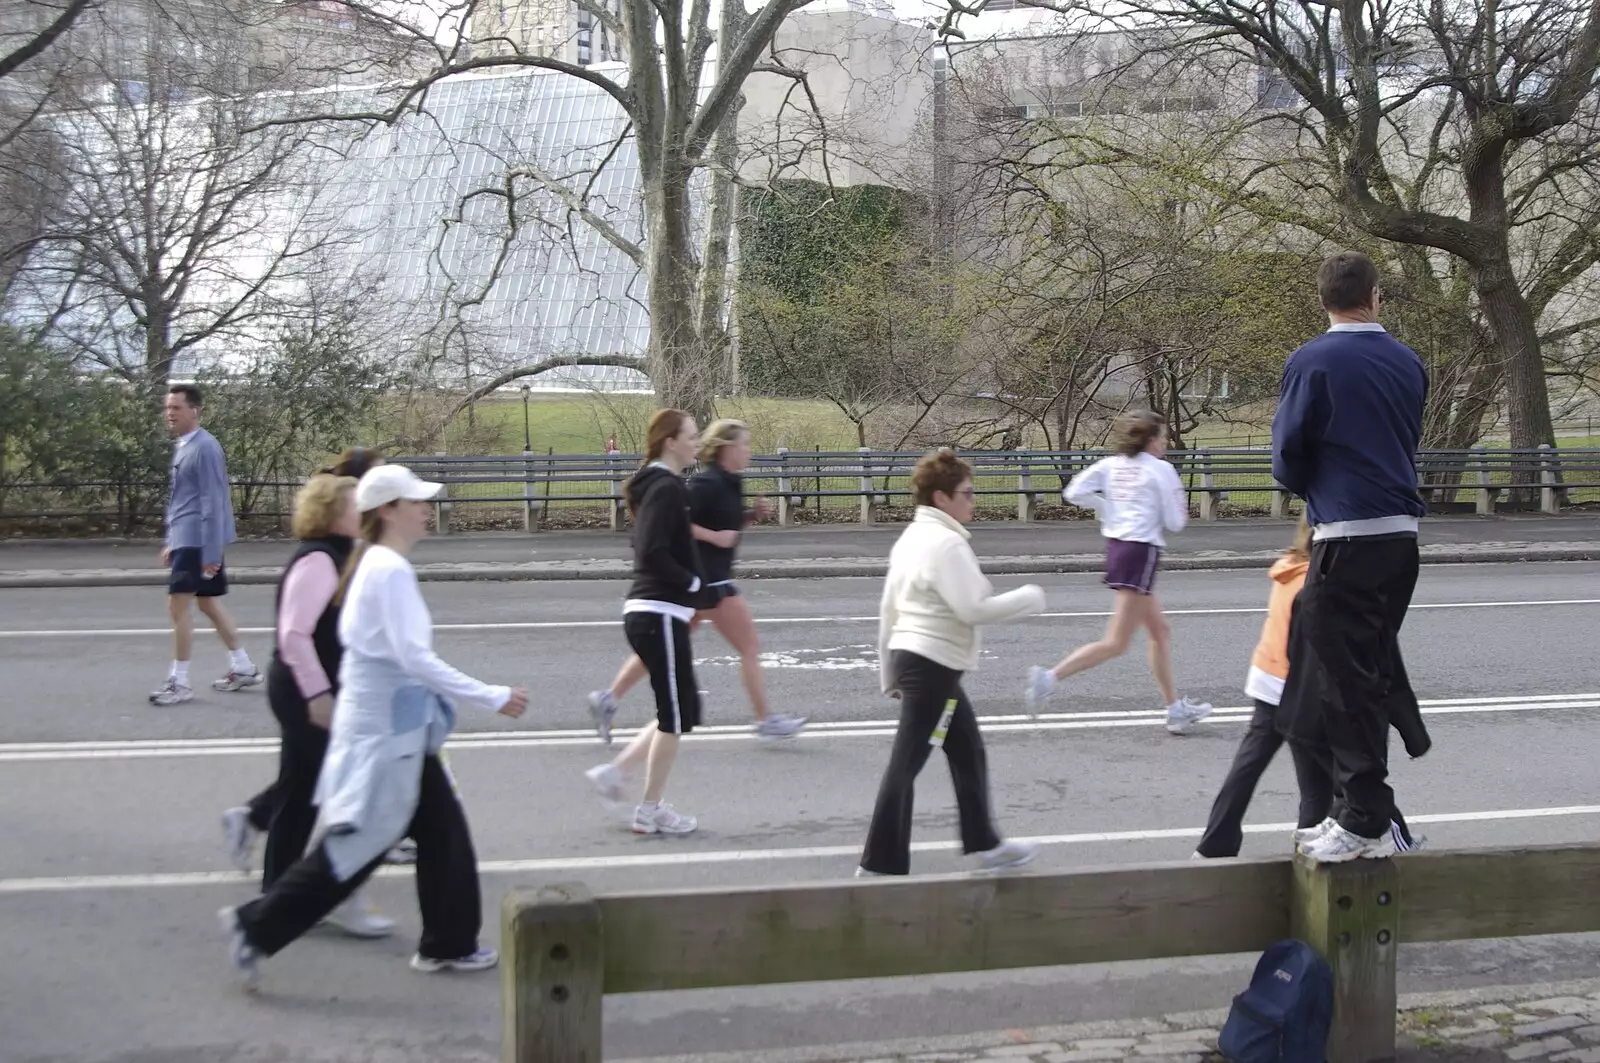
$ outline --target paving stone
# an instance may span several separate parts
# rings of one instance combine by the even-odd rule
[[[1516,1011],[1508,1017],[1508,1021],[1515,1024],[1526,1024],[1540,1021],[1541,1016],[1530,1014],[1520,1011]]]
[[[1486,1018],[1477,1021],[1470,1025],[1466,1025],[1434,1028],[1427,1031],[1430,1035],[1446,1040],[1495,1031],[1500,1028],[1500,1023],[1493,1019]]]
[[[1503,1004],[1496,1004],[1482,1005],[1477,1010],[1484,1014],[1492,1016],[1512,1015],[1513,1009]]]
[[[1071,1051],[1050,1053],[1044,1056],[1045,1063],[1095,1063],[1125,1060],[1126,1056],[1125,1050],[1120,1048],[1100,1048],[1098,1049],[1079,1049]]]
[[[1577,997],[1562,997],[1538,1001],[1520,1003],[1517,1008],[1527,1011],[1541,1011],[1556,1014],[1585,1013],[1594,1010],[1593,1000]]]
[[[908,1063],[965,1063],[981,1057],[974,1054],[941,1052],[932,1052],[906,1057]]]
[[[1550,1057],[1551,1063],[1600,1063],[1600,1049],[1591,1048],[1572,1051],[1563,1053]]]
[[[1220,1035],[1220,1031],[1216,1029],[1203,1028],[1150,1034],[1145,1037],[1145,1042],[1180,1041],[1211,1042],[1216,1040]]]
[[[1600,1043],[1600,1025],[1592,1025],[1572,1030],[1571,1034],[1584,1040],[1593,1043]],[[1591,1020],[1596,1016],[1590,1015]]]
[[[1508,1043],[1509,1038],[1501,1033],[1491,1033],[1464,1038],[1459,1043],[1462,1047],[1481,1048],[1499,1048]]]
[[[1513,1063],[1548,1056],[1553,1053],[1567,1051],[1574,1047],[1573,1043],[1566,1038],[1558,1036],[1525,1043],[1505,1051],[1506,1058]]]
[[[1571,1015],[1562,1015],[1532,1023],[1514,1026],[1512,1030],[1513,1035],[1519,1037],[1540,1037],[1545,1035],[1563,1032],[1587,1025],[1589,1021],[1586,1017]]]
[[[1078,1050],[1132,1049],[1139,1041],[1135,1038],[1101,1038],[1081,1040],[1073,1043],[1072,1048]]]
[[[992,1058],[1025,1057],[1051,1052],[1058,1052],[1063,1051],[1063,1046],[1057,1043],[1031,1043],[995,1047],[987,1049],[986,1056]]]
[[[1133,1049],[1133,1054],[1140,1057],[1159,1056],[1167,1057],[1194,1054],[1204,1055],[1211,1050],[1205,1044],[1193,1041],[1180,1042],[1174,1041],[1159,1042],[1140,1044]]]

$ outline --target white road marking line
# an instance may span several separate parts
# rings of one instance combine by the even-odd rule
[[[0,763],[119,760],[255,755],[277,755],[278,738],[219,738],[17,743],[0,745]],[[1000,733],[1093,730],[1163,726],[1166,720],[1164,710],[1120,710],[1078,713],[1046,713],[1035,719],[1022,714],[980,715],[979,720],[986,733]],[[1424,715],[1448,715],[1600,708],[1600,693],[1446,699],[1420,702]],[[489,750],[594,746],[597,740],[592,731],[584,729],[460,732],[450,739],[451,750]],[[800,734],[799,739],[893,736],[897,725],[895,720],[815,721]],[[694,742],[752,741],[756,738],[748,725],[711,725],[697,729],[687,740]],[[1204,724],[1247,723],[1253,713],[1253,706],[1219,707]],[[616,738],[626,740],[634,731],[616,730]]]
[[[640,868],[859,857],[860,845],[840,845],[553,858],[481,861],[478,868],[482,874],[563,873]],[[231,870],[167,873],[0,879],[0,895],[15,895],[121,889],[136,889],[225,885],[237,886],[253,885],[254,879]],[[1198,838],[1204,827],[1089,832],[1025,837],[1014,839],[1047,847],[1093,844],[1163,841]],[[1407,822],[1435,824],[1474,823],[1600,815],[1600,805],[1571,806],[1412,815]],[[1292,831],[1297,824],[1285,822],[1244,825],[1244,833],[1263,834]],[[913,852],[957,851],[960,844],[954,841],[912,842]],[[376,874],[385,877],[414,876],[412,868],[383,867]]]
[[[457,632],[582,629],[620,627],[621,620],[442,623],[433,625],[436,631]],[[142,628],[0,630],[0,639],[52,638],[145,637],[170,636],[170,628]],[[1508,601],[1486,601],[1412,604],[1411,611],[1525,607],[1584,606],[1600,605],[1600,598]],[[757,617],[755,623],[765,625],[829,624],[838,623],[877,623],[877,615],[847,616]],[[1259,615],[1267,612],[1264,607],[1165,609],[1166,616]],[[1032,619],[1087,619],[1106,618],[1112,615],[1109,611],[1044,612]],[[246,634],[272,634],[271,627],[242,627],[239,631]],[[213,634],[210,628],[196,628],[199,634]]]

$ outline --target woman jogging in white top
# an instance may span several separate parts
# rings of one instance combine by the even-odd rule
[[[409,836],[417,842],[416,883],[423,930],[411,967],[422,972],[486,970],[499,961],[495,950],[479,946],[481,902],[475,853],[465,815],[439,753],[455,721],[456,698],[516,719],[527,709],[527,692],[483,683],[452,668],[433,652],[431,618],[407,554],[427,533],[432,499],[442,485],[423,481],[402,465],[383,465],[364,474],[355,491],[366,546],[353,557],[338,628],[343,652],[328,749],[315,791],[320,836],[313,848],[252,902],[221,911],[235,969],[248,987],[256,982],[260,957],[273,955],[297,939],[354,892],[376,870],[399,839]]]
[[[1183,531],[1188,519],[1188,501],[1182,483],[1172,465],[1166,461],[1165,420],[1158,414],[1146,411],[1121,414],[1113,426],[1114,447],[1119,453],[1099,461],[1073,478],[1062,493],[1067,503],[1096,510],[1107,545],[1106,584],[1116,592],[1114,611],[1102,640],[1080,647],[1051,669],[1032,667],[1024,693],[1031,712],[1036,714],[1059,681],[1125,654],[1136,630],[1142,626],[1149,634],[1149,665],[1166,706],[1168,732],[1179,735],[1211,713],[1212,705],[1177,696],[1172,675],[1169,626],[1153,591],[1166,531]]]
[[[985,752],[974,709],[962,686],[963,675],[977,666],[980,650],[978,627],[1040,613],[1045,603],[1043,591],[1034,584],[996,595],[977,563],[965,525],[973,518],[974,498],[970,466],[947,448],[921,458],[911,478],[916,514],[892,550],[880,608],[879,651],[882,691],[901,701],[900,719],[857,873],[858,877],[908,874],[915,779],[935,748],[943,748],[954,786],[963,852],[978,855],[980,868],[991,871],[1020,866],[1035,857],[1033,845],[1002,841],[992,818]]]

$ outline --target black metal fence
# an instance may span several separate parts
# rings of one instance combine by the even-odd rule
[[[441,530],[471,525],[533,528],[567,517],[622,526],[621,485],[640,463],[636,454],[529,454],[500,456],[413,456],[394,459],[448,486],[438,506]],[[1422,452],[1418,456],[1419,488],[1436,510],[1468,510],[1488,515],[1500,509],[1558,511],[1563,506],[1600,502],[1600,448],[1480,449]],[[755,457],[745,475],[748,494],[772,497],[780,525],[818,519],[871,521],[910,506],[909,477],[919,453],[870,451],[780,451]],[[0,522],[50,531],[79,526],[133,530],[159,526],[164,485],[156,483],[9,483],[0,494]],[[1290,514],[1296,505],[1272,478],[1269,450],[1261,448],[1216,448],[1168,454],[1184,481],[1199,519],[1210,520],[1236,513]],[[980,507],[989,516],[1002,507],[1023,522],[1049,515],[1069,478],[1104,455],[1097,451],[975,451],[962,454],[973,466]],[[235,482],[239,519],[248,525],[273,525],[285,521],[300,481]]]

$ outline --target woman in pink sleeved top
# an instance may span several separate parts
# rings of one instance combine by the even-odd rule
[[[354,503],[355,477],[318,474],[309,479],[296,498],[293,527],[299,546],[284,570],[276,597],[276,647],[267,675],[267,697],[282,732],[278,778],[249,804],[224,812],[223,825],[233,860],[248,871],[252,836],[265,827],[263,886],[266,890],[304,855],[318,816],[312,800],[327,749],[342,650],[338,634],[341,575],[359,532],[359,514]],[[376,937],[391,934],[395,925],[355,893],[328,917],[328,922],[355,936]]]

